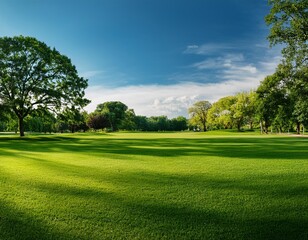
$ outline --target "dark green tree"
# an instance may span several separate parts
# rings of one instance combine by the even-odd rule
[[[80,109],[76,109],[73,105],[71,108],[67,108],[62,111],[59,115],[59,117],[60,121],[64,122],[68,125],[71,132],[73,133],[76,131],[81,130],[85,131],[86,130],[85,126],[86,124],[86,114],[85,112],[81,112]]]
[[[133,109],[129,109],[125,111],[125,115],[123,120],[121,121],[120,128],[124,130],[136,130],[136,117],[135,113]]]
[[[101,114],[103,113],[96,112],[92,112],[94,113],[91,113],[87,116],[86,123],[88,127],[94,129],[95,131],[100,129],[102,130],[106,128],[110,127],[109,122],[109,121],[106,115]]]
[[[287,95],[287,88],[283,85],[281,81],[281,77],[276,73],[266,77],[261,83],[257,90],[257,114],[260,121],[261,130],[268,134],[268,129],[271,125],[279,112],[280,111],[285,111],[287,108],[287,104],[290,99],[286,99]]]
[[[125,113],[128,108],[124,103],[117,101],[109,101],[111,102],[107,102],[97,105],[97,107],[95,111],[96,112],[100,113],[107,117],[112,132],[118,130],[122,121],[125,117]]]
[[[6,37],[0,38],[0,103],[10,108],[16,115],[19,121],[19,126],[20,136],[24,136],[24,118],[35,111],[45,110],[58,111],[66,107],[74,106],[80,108],[88,104],[90,101],[84,98],[84,91],[88,84],[86,79],[79,77],[76,69],[69,58],[59,53],[56,49],[52,49],[45,44],[32,37],[27,37],[20,36],[16,37]]]
[[[145,116],[138,116],[138,114],[135,118],[136,130],[141,131],[149,131],[148,120],[149,119]]]
[[[175,131],[180,131],[187,130],[188,126],[187,122],[189,121],[184,117],[182,116],[178,116],[178,117],[171,119],[169,125],[170,130]]]

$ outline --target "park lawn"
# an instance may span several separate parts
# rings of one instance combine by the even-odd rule
[[[308,138],[284,136],[264,136],[254,133],[230,133],[214,132],[202,133],[185,132],[181,133],[102,133],[38,135],[22,138],[6,135],[0,136],[0,240],[34,239],[222,239],[308,239]]]

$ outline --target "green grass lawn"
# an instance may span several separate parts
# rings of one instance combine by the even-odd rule
[[[264,136],[254,133],[188,133],[132,133],[44,135],[30,136],[21,139],[15,136],[0,135],[0,240],[38,239],[178,239],[308,239],[308,138],[284,136]]]

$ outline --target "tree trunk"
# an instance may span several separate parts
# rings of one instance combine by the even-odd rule
[[[207,123],[203,123],[203,129],[205,133],[207,131],[206,124]]]
[[[21,137],[25,136],[24,131],[24,118],[23,117],[19,117],[19,127],[20,137]]]
[[[241,130],[241,124],[239,123],[237,123],[237,129],[239,133]]]
[[[260,122],[260,131],[262,135],[263,133],[263,125],[261,120]]]
[[[301,123],[297,122],[297,128],[296,126],[297,134],[300,134],[300,124]]]

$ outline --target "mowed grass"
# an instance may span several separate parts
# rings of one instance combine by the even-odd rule
[[[261,136],[257,134],[212,133],[140,133],[80,134],[29,136],[22,139],[6,135],[0,136],[0,240],[32,239],[207,239],[308,239],[308,138],[284,136]]]

